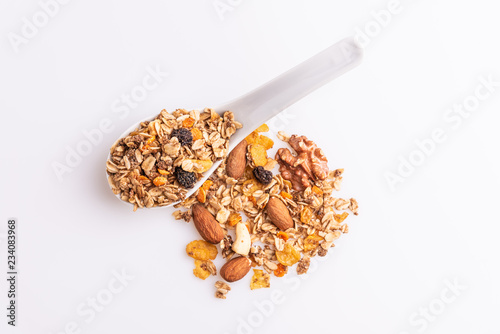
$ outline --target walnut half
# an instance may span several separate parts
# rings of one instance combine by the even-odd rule
[[[276,159],[280,166],[279,170],[283,178],[292,182],[293,188],[298,191],[303,190],[311,185],[310,180],[323,180],[327,178],[329,171],[327,163],[329,163],[323,152],[313,141],[309,140],[304,136],[292,135],[288,142],[292,148],[298,154],[295,157],[290,150],[286,148],[279,149],[276,155]]]

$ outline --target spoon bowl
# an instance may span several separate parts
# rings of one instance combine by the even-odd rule
[[[230,139],[228,153],[240,142],[262,124],[275,116],[293,104],[317,89],[360,64],[363,56],[363,51],[354,38],[350,37],[342,40],[254,90],[238,98],[220,106],[213,108],[215,112],[221,114],[226,111],[232,111],[237,121],[243,124],[243,128],[239,129]],[[222,161],[217,161],[186,194],[186,198],[192,195],[218,167]],[[118,138],[123,138],[138,128],[141,122],[152,121],[158,115],[156,114],[131,126]],[[167,207],[177,204],[173,203],[161,207]],[[120,196],[116,195],[121,202],[131,204],[120,200]],[[158,205],[152,208],[159,208]]]

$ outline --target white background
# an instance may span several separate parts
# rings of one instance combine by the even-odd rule
[[[377,30],[372,12],[387,8],[388,1],[229,1],[232,10],[219,15],[212,0],[184,1],[70,1],[16,52],[9,40],[10,32],[20,35],[24,22],[42,9],[37,1],[0,0],[0,106],[2,127],[0,265],[6,272],[6,219],[16,216],[19,224],[18,327],[6,326],[6,282],[1,273],[1,333],[45,334],[54,333],[301,333],[323,331],[339,333],[462,333],[487,334],[500,333],[499,213],[499,127],[500,87],[457,127],[443,119],[448,109],[472,96],[482,75],[500,81],[500,57],[498,7],[493,1],[401,0],[400,10],[383,29]],[[193,225],[172,220],[170,209],[134,212],[113,197],[104,178],[104,165],[109,146],[130,124],[165,109],[214,106],[251,90],[339,40],[369,26],[372,30],[363,65],[288,108],[289,117],[272,122],[274,131],[303,134],[316,141],[328,155],[331,168],[346,168],[341,197],[356,197],[360,203],[360,216],[349,217],[350,233],[342,237],[326,259],[313,268],[306,279],[272,280],[272,288],[249,291],[250,275],[234,285],[226,300],[214,299],[214,276],[203,282],[192,275],[193,262],[185,253],[185,244],[198,237]],[[446,138],[393,191],[386,180],[386,172],[397,173],[400,155],[406,159],[418,149],[414,141],[429,138],[436,127],[445,130]],[[79,164],[59,180],[53,169],[54,162],[65,164],[67,152],[86,140],[83,132],[98,128],[102,119],[109,119],[113,127]],[[113,111],[113,103],[142,83],[148,68],[158,67],[170,75],[125,117]],[[77,310],[91,298],[104,296],[116,270],[134,277],[94,318]],[[255,302],[268,305],[272,292],[282,295],[280,302],[261,312]],[[456,281],[461,287],[455,296],[446,286]],[[445,304],[442,293],[455,300]],[[428,320],[419,315],[430,308]]]

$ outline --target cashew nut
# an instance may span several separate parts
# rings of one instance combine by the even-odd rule
[[[251,245],[251,240],[249,232],[245,224],[241,222],[239,222],[236,226],[236,239],[233,244],[232,248],[234,252],[244,256],[247,256],[249,252]]]

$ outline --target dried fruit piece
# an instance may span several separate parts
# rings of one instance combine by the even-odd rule
[[[288,233],[281,231],[280,231],[276,234],[277,236],[277,237],[285,241],[286,242],[289,238],[289,237]]]
[[[206,197],[207,191],[205,189],[201,188],[199,188],[196,199],[201,203],[205,203],[206,201]]]
[[[265,185],[269,184],[272,180],[273,176],[272,172],[266,170],[261,166],[259,166],[254,169],[253,173],[256,179],[261,183]]]
[[[281,195],[284,199],[285,198],[289,199],[293,199],[293,196],[287,192],[283,191],[282,190]]]
[[[150,144],[154,142],[156,138],[154,135],[152,136],[145,142],[144,146],[141,147],[141,151],[144,152],[144,151],[149,149],[150,148]]]
[[[251,195],[249,197],[248,195],[248,200],[254,204],[255,205],[257,205],[257,202],[255,198]]]
[[[277,277],[282,277],[287,273],[288,269],[288,267],[280,263],[277,266],[279,267],[275,270],[274,271],[274,275]]]
[[[251,144],[249,148],[249,152],[252,160],[256,167],[257,166],[263,166],[267,164],[267,152],[264,146],[257,144]]]
[[[193,141],[193,137],[191,131],[185,128],[182,128],[178,129],[174,129],[171,134],[171,137],[176,137],[179,141],[182,146],[191,145]]]
[[[259,269],[253,269],[254,273],[251,280],[250,286],[251,290],[262,288],[269,288],[270,286],[270,275]]]
[[[325,239],[317,235],[313,234],[314,235],[309,235],[308,237],[304,239],[304,243],[303,247],[305,252],[307,252],[315,249],[319,246],[319,242]]]
[[[309,224],[312,218],[312,210],[308,207],[304,207],[301,211],[300,215],[300,219],[302,223],[307,224]]]
[[[201,188],[206,189],[204,190],[209,190],[209,188],[213,185],[213,181],[211,180],[206,180],[203,184]]]
[[[334,214],[334,219],[339,223],[341,223],[348,217],[349,213],[345,212],[341,213],[343,214]]]
[[[193,274],[197,277],[203,280],[210,276],[211,272],[208,268],[207,263],[210,263],[213,267],[213,263],[209,260],[207,261],[195,260],[195,269],[193,269]]]
[[[160,173],[162,175],[168,175],[171,173],[167,171],[162,169],[158,169],[158,173]]]
[[[195,141],[203,138],[203,135],[201,131],[197,128],[193,128],[191,129],[192,137],[193,137],[192,140],[194,143]]]
[[[323,191],[319,188],[317,186],[313,186],[311,190],[312,190],[312,192],[319,196],[323,196]]]
[[[298,262],[300,259],[300,254],[290,243],[286,243],[284,247],[283,251],[276,251],[276,256],[278,261],[282,264],[286,266],[291,266]]]
[[[194,125],[195,121],[193,118],[189,117],[190,118],[186,118],[182,123],[182,126],[185,128],[190,128]]]
[[[206,201],[206,195],[209,189],[213,183],[211,180],[206,180],[203,184],[199,189],[197,196],[197,200],[201,203],[205,203]]]
[[[192,188],[196,182],[196,177],[194,173],[185,171],[182,168],[178,167],[175,170],[175,175],[179,183],[185,188]]]
[[[166,184],[168,182],[167,178],[162,176],[160,176],[156,177],[153,181],[153,184],[158,187],[158,186],[162,186]]]
[[[234,226],[243,220],[240,214],[234,212],[232,213],[231,213],[229,217],[228,222],[230,226]]]
[[[196,240],[189,243],[186,247],[186,253],[191,257],[197,260],[205,261],[208,260],[214,260],[217,256],[218,252],[216,246],[207,242],[203,240]]]
[[[269,132],[269,128],[267,124],[263,124],[257,128],[257,129],[253,131],[258,133],[262,132]]]

